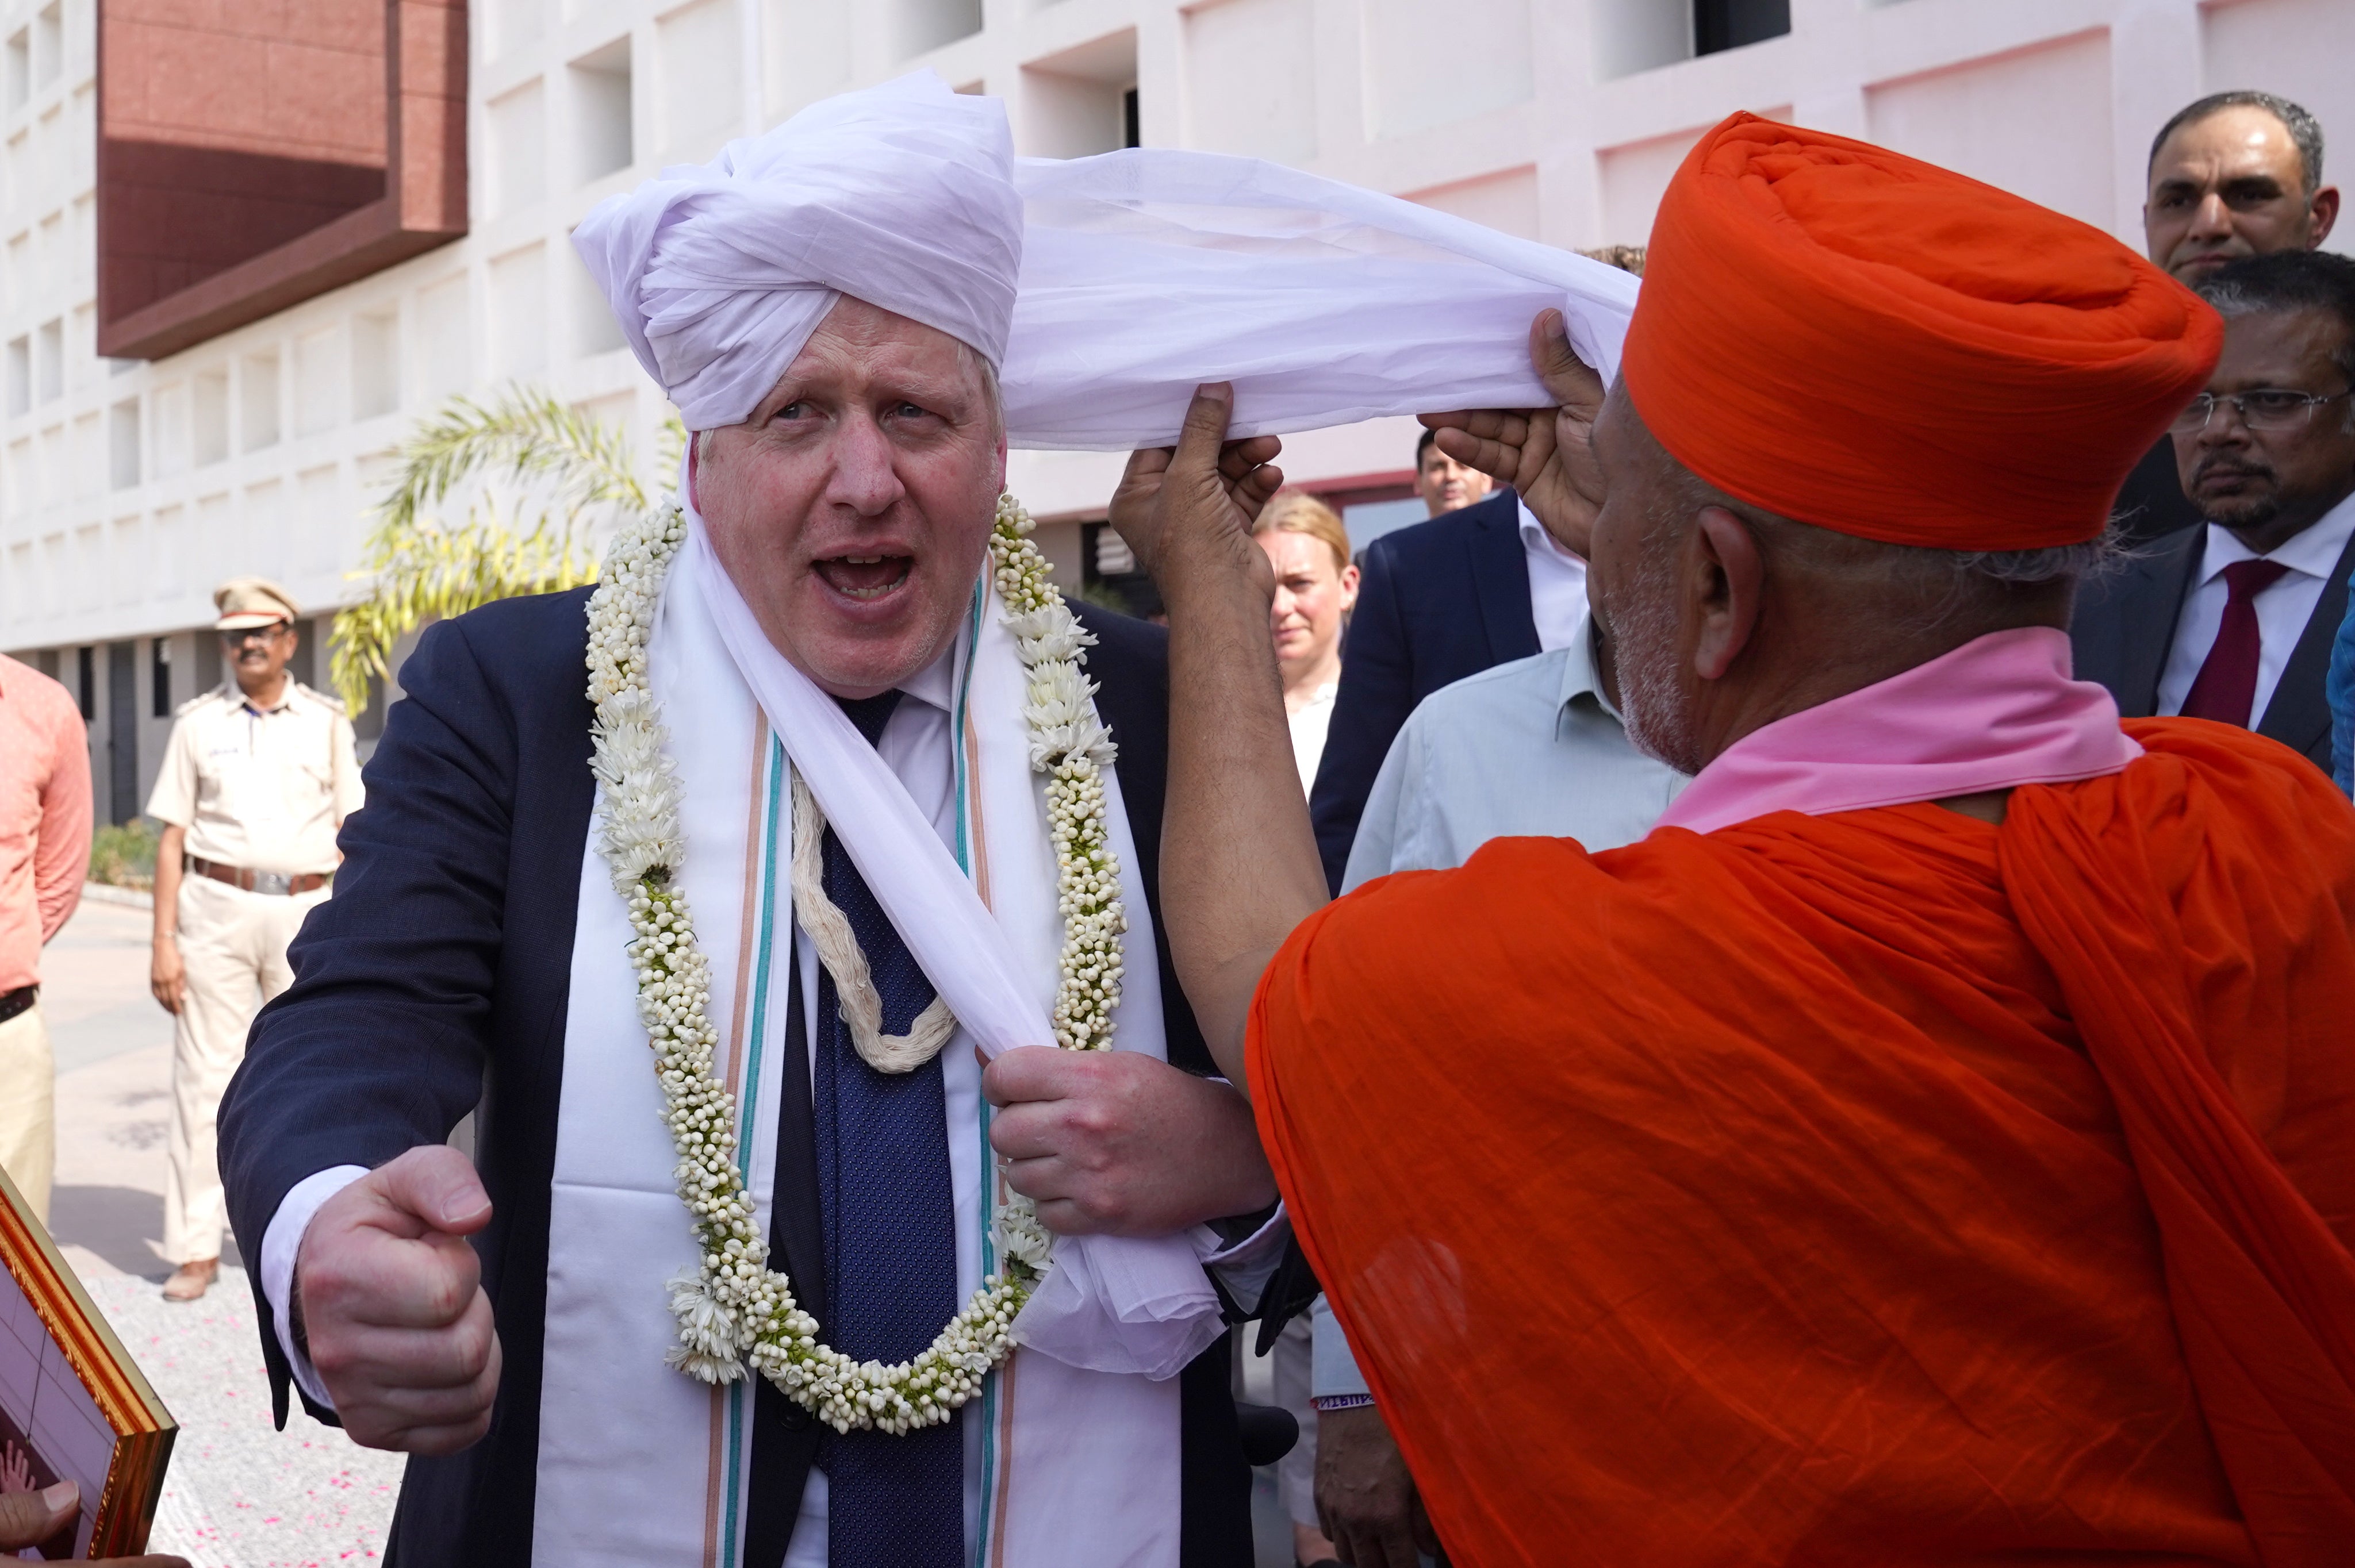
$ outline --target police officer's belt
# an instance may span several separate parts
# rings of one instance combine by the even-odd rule
[[[251,892],[276,895],[293,895],[310,892],[329,885],[333,874],[288,874],[230,866],[192,855],[186,857],[186,867],[192,873]]]

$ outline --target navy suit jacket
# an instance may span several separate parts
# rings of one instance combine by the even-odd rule
[[[1356,832],[1373,783],[1392,742],[1417,704],[1433,691],[1493,666],[1540,653],[1515,493],[1507,488],[1469,507],[1382,535],[1365,551],[1359,592],[1344,646],[1341,680],[1311,800],[1312,817],[1328,883],[1337,895]]]
[[[2119,571],[2100,576],[2081,588],[2071,627],[2075,674],[2107,687],[2126,718],[2152,716],[2157,710],[2158,684],[2173,644],[2176,629],[2203,553],[2208,532],[2204,526],[2167,534]],[[2254,730],[2307,756],[2328,775],[2331,768],[2331,720],[2326,695],[2326,683],[2332,645],[2348,607],[2350,570],[2355,570],[2355,541],[2351,541],[2335,567]]]
[[[512,1568],[531,1559],[551,1182],[580,874],[593,800],[584,668],[586,590],[500,602],[430,630],[400,673],[404,688],[366,774],[368,804],[344,825],[335,897],[313,914],[290,951],[294,984],[261,1012],[219,1115],[219,1155],[232,1223],[245,1257],[259,1258],[267,1224],[295,1181],[334,1165],[379,1165],[412,1147],[442,1142],[480,1101],[476,1158],[495,1213],[475,1242],[503,1348],[504,1369],[488,1436],[463,1453],[409,1460],[387,1555],[394,1568]],[[1100,640],[1088,657],[1101,714],[1120,747],[1119,771],[1148,906],[1159,932],[1157,853],[1167,762],[1167,643],[1162,630],[1082,604],[1072,608]],[[1229,1344],[1224,1337],[1182,1373],[1181,1561],[1190,1568],[1248,1568],[1250,1483],[1229,1388]],[[780,1562],[821,1432],[805,1413],[764,1386],[756,1408],[749,1563]],[[820,1232],[815,1181],[787,1181],[808,1136],[782,1120],[773,1252],[791,1263]],[[1189,1072],[1216,1072],[1162,944],[1159,959],[1170,1061]],[[291,1379],[255,1273],[263,1348],[282,1425]],[[796,1295],[821,1302],[826,1293],[797,1277]]]
[[[2164,434],[2126,478],[2113,510],[2122,535],[2129,544],[2144,545],[2205,522],[2182,489],[2172,437]]]

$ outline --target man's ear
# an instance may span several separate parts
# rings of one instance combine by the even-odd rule
[[[1703,579],[1700,588],[1700,631],[1694,649],[1694,672],[1705,680],[1721,679],[1749,642],[1757,624],[1764,592],[1764,567],[1758,543],[1748,524],[1726,508],[1711,505],[1698,515],[1695,537]]]
[[[2340,193],[2336,186],[2325,186],[2315,194],[2310,204],[2310,230],[2308,238],[2310,248],[2318,249],[2324,244],[2332,229],[2340,208]]]
[[[687,480],[688,493],[687,499],[689,506],[700,516],[701,511],[698,491],[698,480],[699,469],[700,432],[688,432],[687,443]]]

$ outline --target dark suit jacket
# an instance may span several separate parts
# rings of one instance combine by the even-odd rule
[[[529,1562],[538,1450],[551,1177],[580,872],[593,800],[584,671],[586,590],[498,603],[430,630],[400,674],[405,690],[366,773],[369,804],[346,822],[335,898],[314,914],[291,950],[295,982],[261,1014],[219,1116],[220,1158],[233,1224],[246,1256],[259,1257],[264,1231],[288,1189],[311,1172],[345,1163],[376,1166],[415,1146],[442,1142],[480,1100],[478,1161],[495,1217],[475,1241],[502,1343],[505,1368],[488,1436],[460,1455],[409,1461],[387,1558],[397,1568],[506,1568]],[[1159,931],[1157,855],[1167,759],[1167,638],[1161,630],[1081,604],[1075,610],[1101,640],[1089,657],[1100,712],[1121,747],[1119,769],[1148,905]],[[1248,1568],[1250,1475],[1239,1446],[1224,1337],[1182,1374],[1182,1561],[1191,1568]],[[753,1459],[762,1475],[747,1534],[772,1564],[781,1559],[819,1434],[787,1401],[758,1401]],[[1216,1072],[1163,947],[1159,956],[1170,1060],[1190,1072]],[[818,1226],[815,1185],[780,1178],[775,1208],[779,1240]],[[291,1380],[265,1303],[258,1303],[277,1412],[282,1425]],[[796,1165],[781,1139],[780,1173]]]
[[[1312,816],[1328,882],[1337,895],[1362,811],[1388,749],[1416,705],[1433,691],[1497,664],[1540,652],[1530,605],[1528,567],[1518,533],[1518,498],[1511,490],[1499,490],[1476,504],[1382,535],[1365,551],[1359,592],[1344,646],[1341,681],[1311,800]]]
[[[2204,520],[2182,491],[2172,437],[2164,434],[2125,480],[2114,509],[2121,533],[2128,543],[2139,545],[2154,541],[2201,524]]]
[[[2125,717],[2151,716],[2157,709],[2158,689],[2183,607],[2203,553],[2208,530],[2204,527],[2178,531],[2157,541],[2124,568],[2082,586],[2071,629],[2076,675],[2108,688]],[[2331,721],[2324,690],[2332,645],[2347,608],[2349,574],[2355,567],[2355,541],[2351,541],[2334,568],[2254,730],[2306,755],[2327,774],[2330,771]]]

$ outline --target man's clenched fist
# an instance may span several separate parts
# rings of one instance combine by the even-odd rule
[[[364,1446],[429,1455],[453,1453],[479,1440],[488,1429],[502,1362],[490,1304],[480,1284],[478,1259],[465,1238],[489,1222],[491,1204],[472,1164],[453,1148],[418,1147],[350,1184],[320,1208],[305,1232],[297,1255],[295,1294],[310,1356],[348,1434]]]

